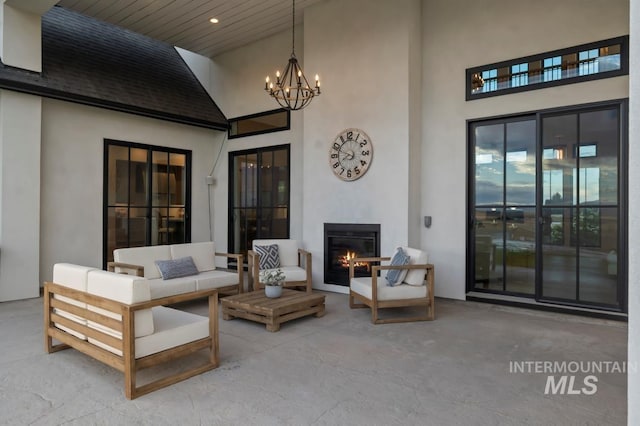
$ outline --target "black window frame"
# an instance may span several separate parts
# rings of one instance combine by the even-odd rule
[[[276,145],[229,152],[228,164],[228,200],[227,207],[228,211],[227,222],[228,229],[227,246],[229,252],[237,252],[235,248],[234,217],[234,211],[239,208],[234,205],[234,192],[235,176],[234,161],[235,157],[245,155],[256,154],[259,159],[265,153],[281,150],[286,150],[289,176],[288,177],[287,211],[286,226],[286,236],[276,238],[290,238],[291,232],[290,226],[291,224],[291,144]],[[260,191],[258,191],[258,200],[255,207],[257,216],[261,209]],[[257,239],[268,239],[277,237],[261,235],[257,235]],[[261,184],[260,179],[260,175],[258,175],[256,185],[259,189]],[[246,267],[248,259],[246,255],[242,261]],[[236,267],[235,263],[231,262],[229,267]],[[258,222],[263,218],[257,217]],[[247,249],[251,249],[248,245]]]
[[[129,149],[142,149],[150,151],[147,167],[150,167],[151,163],[152,152],[164,152],[185,155],[185,166],[186,172],[185,181],[186,189],[185,196],[184,237],[185,243],[191,242],[191,218],[192,196],[192,151],[183,149],[170,147],[153,145],[105,138],[103,142],[103,232],[102,248],[103,269],[106,269],[108,260],[108,211],[110,207],[109,202],[109,184],[108,180],[109,162],[109,146],[116,146],[125,147]],[[150,217],[153,207],[150,200],[151,194],[150,188],[147,188],[147,195],[146,208],[148,209],[147,216]],[[151,234],[151,224],[149,220],[146,232],[149,237]],[[151,178],[147,184],[151,186]]]
[[[493,303],[517,306],[525,306],[529,308],[561,312],[570,312],[582,315],[620,320],[619,314],[628,314],[628,294],[630,285],[628,271],[629,260],[627,255],[629,218],[628,190],[630,183],[628,179],[629,127],[629,98],[613,99],[516,113],[476,118],[466,120],[467,159],[466,198],[467,227],[466,232],[466,271],[465,275],[467,300],[482,301],[489,300]],[[620,140],[618,160],[617,164],[619,176],[618,197],[617,206],[620,210],[618,228],[618,274],[620,278],[618,284],[618,304],[597,303],[584,300],[576,301],[541,296],[541,276],[536,277],[536,295],[531,295],[477,288],[473,269],[475,260],[474,251],[475,241],[473,237],[475,222],[474,216],[475,196],[474,186],[475,172],[475,150],[471,142],[473,125],[477,123],[504,122],[516,121],[529,116],[536,116],[537,126],[537,147],[539,158],[542,159],[543,151],[541,140],[542,121],[544,117],[569,113],[579,113],[608,108],[617,108],[619,112],[619,136]],[[537,217],[542,206],[542,163],[540,160],[536,166],[537,180],[536,206]],[[539,303],[522,302],[516,299],[512,300],[501,299],[502,296],[512,296],[526,300],[533,300]],[[468,293],[498,294],[498,297],[477,297]],[[537,252],[536,257],[536,268],[541,268],[542,252]],[[541,244],[540,233],[535,244]]]
[[[629,71],[629,35],[608,39],[584,44],[500,62],[467,68],[465,72],[465,100],[469,101],[529,91],[570,84],[628,75]],[[553,57],[577,54],[582,51],[611,46],[620,44],[620,69],[600,72],[586,75],[569,77],[511,87],[488,92],[473,93],[472,78],[476,74],[495,69],[508,68],[512,70],[512,66],[539,61]],[[511,80],[513,73],[506,76]],[[496,78],[500,78],[499,74]]]
[[[228,139],[234,139],[251,136],[276,132],[290,130],[291,120],[290,110],[282,108],[261,112],[243,116],[228,119],[229,126],[228,129]],[[286,125],[279,127],[275,127],[268,129],[242,133],[232,135],[232,124],[245,120],[249,120],[270,115],[280,114],[285,112],[286,116]]]

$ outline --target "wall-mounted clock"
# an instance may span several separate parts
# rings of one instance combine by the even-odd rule
[[[332,143],[329,152],[329,165],[335,175],[339,178],[346,181],[353,181],[363,176],[367,171],[371,163],[373,155],[373,146],[371,141],[367,134],[362,130],[355,128],[349,128],[339,133]]]

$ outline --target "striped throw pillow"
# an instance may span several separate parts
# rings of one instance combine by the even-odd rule
[[[277,243],[272,245],[268,245],[262,246],[256,245],[254,248],[255,252],[260,256],[259,261],[259,269],[261,270],[278,268],[280,265],[279,253]]]
[[[388,271],[386,277],[388,287],[389,286],[395,286],[401,284],[406,276],[408,272],[408,270],[393,269]],[[391,260],[390,266],[397,266],[406,265],[409,263],[410,257],[406,255],[402,248],[398,247],[396,253]]]

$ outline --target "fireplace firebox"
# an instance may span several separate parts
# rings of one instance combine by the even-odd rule
[[[324,283],[329,284],[335,284],[345,286],[349,286],[349,259],[355,257],[380,257],[380,224],[360,224],[324,223]],[[371,276],[371,266],[378,263],[355,263],[354,276]]]

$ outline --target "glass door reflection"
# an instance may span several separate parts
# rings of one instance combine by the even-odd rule
[[[547,116],[542,118],[542,188],[543,199],[542,214],[542,256],[541,299],[557,300],[580,304],[619,305],[618,263],[619,229],[618,165],[619,153],[619,111],[616,107],[591,111]]]
[[[535,252],[536,230],[535,200],[536,192],[536,132],[535,119],[523,119],[507,122],[483,124],[472,127],[475,144],[475,206],[473,235],[474,243],[474,287],[510,293],[533,295],[535,291],[535,279],[536,257]]]

